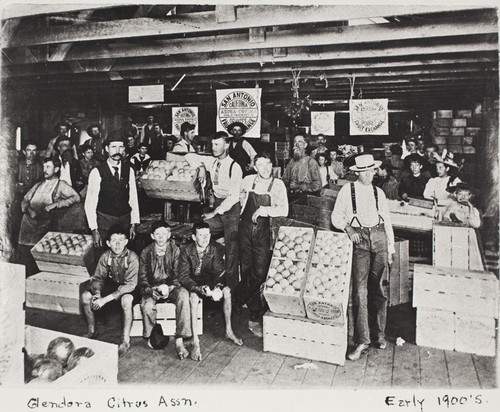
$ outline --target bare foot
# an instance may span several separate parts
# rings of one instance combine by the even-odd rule
[[[243,343],[242,339],[236,337],[233,332],[229,332],[231,333],[226,333],[225,337],[229,339],[235,344],[242,347]]]
[[[85,334],[83,335],[85,338],[94,339],[97,337],[97,332],[94,330],[90,330]]]
[[[191,354],[190,356],[192,360],[199,361],[203,360],[202,359],[202,357],[200,347],[199,345],[194,345],[192,349]]]
[[[179,358],[180,359],[182,360],[188,357],[189,355],[189,353],[182,342],[177,342],[176,340],[176,351]]]

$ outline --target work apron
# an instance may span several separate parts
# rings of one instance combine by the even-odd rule
[[[52,222],[52,213],[43,211],[46,206],[54,203],[53,196],[59,185],[58,181],[50,192],[41,193],[38,189],[34,194],[30,202],[30,207],[40,214],[34,219],[27,213],[24,214],[22,218],[18,243],[24,245],[32,246],[39,242],[49,230]]]
[[[252,221],[253,214],[261,207],[271,206],[271,198],[270,194],[274,181],[273,177],[265,194],[258,194],[254,192],[257,179],[257,176],[248,195],[244,210],[241,216],[239,228],[239,237],[241,272],[241,281],[235,292],[237,303],[241,305],[246,303],[249,310],[250,319],[254,321],[259,321],[262,315],[262,303],[260,290],[262,285],[265,280],[271,256],[270,243],[270,221],[269,217],[259,217],[254,225]]]

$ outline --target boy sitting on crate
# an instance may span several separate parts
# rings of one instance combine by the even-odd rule
[[[238,345],[243,345],[242,340],[234,335],[231,324],[231,313],[232,309],[231,298],[231,290],[226,284],[224,265],[224,248],[211,240],[210,226],[205,221],[194,223],[192,237],[194,241],[181,250],[179,261],[179,281],[190,293],[191,315],[191,329],[193,333],[193,349],[191,353],[191,358],[198,361],[202,359],[198,337],[196,333],[197,325],[198,306],[201,302],[200,298],[210,298],[214,301],[223,300],[223,310],[226,328],[226,337]]]
[[[105,251],[100,257],[94,274],[90,279],[90,289],[82,293],[81,299],[88,326],[88,332],[86,337],[95,338],[96,336],[94,311],[98,311],[110,302],[115,300],[120,302],[123,312],[123,338],[118,349],[120,357],[130,348],[130,334],[133,318],[132,312],[134,297],[133,293],[137,285],[139,266],[139,258],[136,253],[126,248],[128,241],[127,233],[117,225],[110,227],[109,239],[105,242],[110,249]]]
[[[480,212],[474,207],[470,201],[473,195],[473,190],[467,182],[460,182],[455,185],[448,187],[446,190],[454,194],[455,200],[447,206],[443,215],[443,221],[450,221],[463,224],[463,225],[474,228],[479,228],[481,224],[481,219]]]
[[[165,221],[157,221],[152,225],[151,237],[154,241],[141,252],[138,280],[138,288],[142,297],[141,306],[143,325],[143,338],[148,340],[148,344],[152,347],[150,340],[151,333],[156,322],[157,308],[157,303],[165,301],[175,303],[176,309],[176,351],[180,359],[186,358],[189,354],[184,345],[183,338],[192,336],[191,327],[189,293],[184,287],[180,286],[178,278],[179,249],[171,238],[171,229]]]

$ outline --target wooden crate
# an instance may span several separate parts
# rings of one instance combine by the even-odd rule
[[[463,153],[466,154],[475,154],[476,152],[476,148],[473,146],[464,146],[463,149]]]
[[[347,347],[347,324],[341,325],[327,325],[303,318],[299,318],[267,312],[263,318],[263,350],[291,356],[330,363],[344,366]]]
[[[335,201],[326,197],[320,197],[307,195],[291,203],[290,204],[290,208],[289,217],[301,221],[325,228],[330,230],[331,224],[331,216]]]
[[[439,136],[437,135],[433,137],[433,143],[437,144],[441,144],[446,145],[447,141],[447,136]]]
[[[176,319],[175,304],[171,303],[163,302],[157,304],[157,323],[161,324],[164,335],[169,336],[175,336],[176,332]],[[143,335],[142,313],[139,304],[136,304],[133,308],[133,321],[130,336],[134,337]],[[198,335],[203,335],[203,304],[198,304],[198,314],[197,331]]]
[[[278,234],[280,227],[300,227],[313,229],[315,233],[323,228],[303,222],[294,219],[282,217],[270,217],[271,231],[271,247],[274,247]]]
[[[265,287],[263,294],[270,308],[271,312],[288,315],[305,317],[306,315],[303,298],[305,283],[305,276],[301,286],[300,293],[291,295],[280,293],[276,293],[269,288]],[[308,255],[307,259],[296,259],[294,262],[301,260],[305,263],[305,273],[310,265],[310,261],[314,244],[314,231],[310,228],[295,227],[281,226],[277,235],[280,236],[280,232],[284,233],[291,230],[303,233],[307,233],[311,235],[311,241],[309,245]],[[273,260],[286,260],[283,258],[279,258],[274,255],[276,251],[276,243],[273,253]],[[266,283],[270,276],[269,273],[266,279]]]
[[[453,110],[438,110],[437,113],[436,117],[439,119],[442,118],[453,118]]]
[[[392,266],[384,271],[383,278],[384,290],[385,288],[388,299],[388,306],[393,306],[409,302],[411,300],[410,295],[409,262],[409,241],[404,239],[395,239],[395,248],[396,252],[393,256],[393,261]]]
[[[452,146],[453,145],[461,145],[463,137],[461,136],[449,136],[447,141],[448,145]],[[456,150],[452,152],[455,153],[456,151]]]
[[[455,351],[471,353],[483,356],[495,356],[496,348],[495,323],[495,319],[491,317],[471,316],[462,312],[455,313]]]
[[[465,137],[464,135],[463,144],[466,145],[474,145],[474,143],[475,137],[473,136],[466,135]]]
[[[450,134],[450,128],[446,127],[436,127],[434,130],[434,135],[437,136],[449,136]]]
[[[455,118],[457,119],[452,119],[452,127],[466,127],[467,125],[467,119],[465,118]]]
[[[465,130],[465,134],[469,136],[478,136],[480,132],[481,128],[479,127],[467,127]]]
[[[446,310],[452,312],[461,312],[466,308],[470,315],[498,318],[498,280],[492,272],[476,271],[454,268],[415,264],[414,268],[413,297],[413,307]]]
[[[40,246],[44,241],[54,237],[58,234],[68,236],[80,236],[71,233],[55,232],[49,232],[31,249],[31,253],[38,267],[41,271],[59,273],[78,276],[92,276],[95,269],[96,263],[96,255],[92,240],[92,236],[88,235],[84,235],[87,241],[86,246],[83,247],[83,251],[81,255],[72,255],[56,253],[49,253],[39,251]]]
[[[465,134],[465,127],[454,127],[450,128],[450,136],[464,136]]]
[[[25,331],[25,346],[29,355],[45,353],[48,345],[50,341],[57,337],[65,337],[70,339],[74,344],[76,348],[83,347],[87,347],[91,349],[95,352],[94,356],[49,384],[48,385],[52,387],[72,387],[110,385],[117,385],[118,365],[118,347],[117,345],[54,331],[30,326],[26,326]]]
[[[394,229],[398,229],[419,232],[431,232],[432,230],[434,217],[432,209],[410,205],[408,203],[396,200],[388,200],[391,219],[391,223]]]
[[[462,226],[452,222],[434,222],[433,229],[433,266],[440,266],[476,270],[484,270],[485,268],[482,252],[475,229]]]
[[[472,116],[472,110],[455,110],[455,117],[458,118],[471,118]]]
[[[13,264],[5,262],[0,262],[0,386],[4,387],[21,385],[24,381],[23,355],[21,349],[24,345],[24,334],[25,314],[23,307],[25,292],[25,267],[22,265]]]
[[[455,330],[455,314],[452,312],[442,310],[419,307],[417,308],[416,327],[416,344],[419,346],[424,346],[448,350],[454,350]]]
[[[305,291],[303,298],[307,317],[311,319],[322,323],[340,325],[347,323],[347,314],[352,263],[352,244],[349,240],[350,248],[348,254],[348,260],[346,265],[347,269],[345,276],[343,293],[336,298],[328,299],[310,296]],[[315,248],[319,241],[324,242],[331,242],[333,237],[348,239],[347,235],[343,233],[335,233],[327,231],[318,231],[315,241]],[[310,276],[310,271],[313,266],[316,267],[316,263],[313,264],[312,261],[315,255],[314,249],[311,259],[311,264],[308,268],[306,284]],[[336,265],[326,265],[330,270],[334,269]]]
[[[452,119],[450,118],[439,118],[441,119],[437,119],[433,120],[432,124],[434,127],[438,127],[447,128],[452,127]]]
[[[80,297],[85,288],[88,288],[90,280],[89,277],[78,276],[48,272],[41,272],[26,279],[26,307],[55,311],[63,313],[80,314],[81,310]]]

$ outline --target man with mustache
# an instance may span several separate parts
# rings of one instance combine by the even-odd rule
[[[284,172],[282,179],[288,191],[288,197],[290,202],[306,194],[314,195],[318,195],[322,187],[319,167],[317,161],[306,154],[307,143],[303,135],[298,135],[294,137],[293,157],[288,164]]]
[[[88,189],[85,204],[85,210],[88,223],[93,235],[94,244],[95,248],[103,248],[103,240],[108,238],[110,228],[117,224],[130,235],[129,239],[134,240],[136,232],[136,225],[140,223],[137,191],[134,170],[123,161],[125,156],[125,145],[123,140],[116,135],[112,135],[104,142],[104,148],[108,156],[107,160],[98,167],[93,169],[89,176]]]

